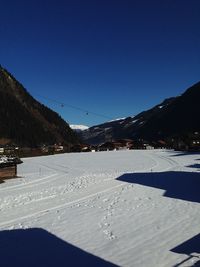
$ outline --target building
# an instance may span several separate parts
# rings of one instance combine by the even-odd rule
[[[3,179],[13,178],[17,176],[17,164],[21,164],[22,162],[19,158],[15,157],[11,157],[3,156],[1,157],[0,158],[0,181],[5,180]]]

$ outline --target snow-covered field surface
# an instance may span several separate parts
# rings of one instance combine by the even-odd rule
[[[150,151],[123,151],[88,153],[75,153],[23,159],[24,163],[18,166],[18,174],[19,178],[6,181],[0,184],[0,267],[6,267],[36,267],[91,266],[107,266],[152,267],[199,266],[200,258],[200,154],[190,154],[179,152],[160,150]]]

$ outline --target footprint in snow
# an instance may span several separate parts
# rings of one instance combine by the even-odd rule
[[[111,232],[113,231],[105,230],[103,231],[108,238],[108,239],[112,240],[118,238]]]

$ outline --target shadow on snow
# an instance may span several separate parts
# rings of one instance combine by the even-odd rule
[[[36,228],[21,230],[0,231],[0,266],[5,267],[56,267],[54,266],[63,267],[79,266],[102,267],[113,267],[117,265],[115,265],[95,256],[84,251],[62,240],[48,232],[42,229]]]
[[[200,168],[200,164],[193,164],[185,167],[196,168],[196,169]]]
[[[176,153],[170,156],[174,157],[179,156],[196,155],[200,155],[200,154],[199,150],[198,152],[192,151],[173,151]]]
[[[194,253],[200,253],[200,234],[197,235],[186,241],[176,247],[172,249],[171,250],[171,251],[179,254],[183,254],[188,255],[188,258],[187,258],[183,261],[179,263],[174,266],[175,267],[181,266],[184,262],[186,262],[191,259],[196,257],[198,259],[200,258],[191,254]],[[192,266],[200,266],[200,260],[199,260]]]
[[[164,196],[172,198],[194,202],[200,203],[200,195],[199,191],[200,187],[200,174],[193,172],[178,172],[168,171],[170,172],[150,173],[137,173],[125,174],[116,179],[116,180],[127,182],[160,189],[165,190]],[[188,258],[181,262],[172,267],[182,266],[182,264],[197,256],[191,254],[193,253],[200,253],[200,233],[192,238],[172,249],[171,251],[176,253],[188,255]],[[198,261],[194,263],[193,267],[200,267],[200,262],[199,257],[197,257]]]
[[[165,190],[164,196],[177,199],[200,203],[200,195],[199,191],[200,187],[200,173],[192,172],[180,172],[171,171],[167,172],[163,172],[145,173],[135,173],[125,174],[117,178],[117,180],[126,182],[133,183],[160,189]]]

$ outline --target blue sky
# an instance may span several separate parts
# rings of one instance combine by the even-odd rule
[[[194,0],[98,0],[31,0],[27,1],[17,0],[0,0],[1,6],[0,39],[0,64],[10,71],[36,99],[58,112],[65,120],[72,124],[78,124],[95,125],[113,118],[132,116],[157,104],[167,97],[179,95],[190,86],[200,80],[200,0]],[[68,104],[90,112],[89,113],[68,106]],[[92,113],[103,114],[107,117],[99,116]],[[64,108],[58,103],[65,103]]]

